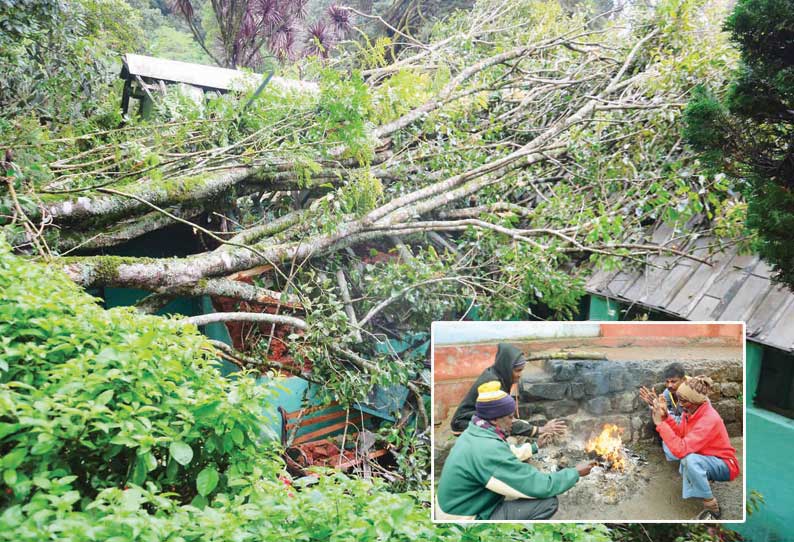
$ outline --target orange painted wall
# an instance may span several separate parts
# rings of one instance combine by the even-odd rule
[[[714,323],[702,324],[693,323],[669,324],[657,324],[649,323],[645,324],[627,323],[603,323],[601,327],[601,336],[605,338],[641,337],[654,338],[669,337],[684,338],[719,339],[734,345],[741,345],[743,337],[743,326],[739,324],[718,324]]]
[[[450,346],[434,346],[434,418],[436,423],[440,423],[450,416],[474,382],[484,369],[493,364],[497,350],[497,344],[482,345]]]
[[[497,344],[487,344],[485,345],[448,346],[436,346],[434,350],[434,373],[436,380],[447,380],[471,378],[475,380],[483,370],[494,362],[497,349]]]

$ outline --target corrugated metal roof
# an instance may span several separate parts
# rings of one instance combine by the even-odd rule
[[[649,257],[647,266],[641,269],[624,268],[613,272],[595,271],[586,285],[587,292],[664,312],[687,320],[746,321],[748,339],[788,351],[794,351],[794,293],[785,287],[771,282],[769,266],[754,254],[740,254],[733,248],[709,253],[709,246],[715,244],[715,238],[701,237],[675,247],[710,261],[710,265],[687,258],[659,255]],[[675,232],[665,226],[656,228],[653,237],[656,244],[664,244],[671,241]]]
[[[129,75],[175,83],[183,83],[203,88],[207,90],[242,90],[259,85],[264,79],[264,75],[206,65],[171,60],[135,54],[124,54],[123,60],[122,78],[127,78]],[[286,89],[317,92],[318,88],[315,83],[272,77],[271,83]]]

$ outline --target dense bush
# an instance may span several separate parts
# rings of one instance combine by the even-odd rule
[[[7,244],[0,240],[0,489],[0,540],[41,542],[45,540],[121,542],[125,541],[262,540],[511,540],[527,537],[521,527],[485,525],[470,527],[431,524],[425,493],[391,493],[383,484],[334,473],[319,477],[316,484],[304,487],[286,477],[279,460],[277,443],[267,438],[267,400],[273,390],[243,376],[230,381],[220,376],[198,330],[173,320],[135,314],[131,309],[104,309],[56,270],[12,255]],[[607,541],[604,526],[548,525],[535,528],[537,539]]]
[[[108,490],[146,485],[153,493],[168,490],[175,502],[201,504],[210,498],[263,475],[274,478],[279,466],[273,445],[263,438],[263,418],[260,412],[271,389],[254,386],[251,379],[242,378],[232,383],[219,377],[201,335],[177,322],[135,315],[130,309],[104,310],[61,274],[11,256],[4,246],[0,262],[0,332],[2,347],[0,397],[0,453],[6,490],[0,497],[7,521],[28,514],[43,522],[73,508],[86,506],[93,498],[108,499]]]

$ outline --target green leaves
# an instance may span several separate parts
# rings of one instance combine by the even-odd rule
[[[110,389],[103,392],[96,398],[94,402],[99,405],[104,405],[108,403],[112,399],[114,394],[114,390]]]
[[[6,469],[15,469],[20,466],[27,456],[27,449],[23,447],[17,447],[2,458],[2,467]]]
[[[179,464],[184,466],[189,464],[193,458],[193,450],[189,445],[181,441],[175,441],[170,444],[169,448],[169,452],[172,458]]]
[[[234,443],[238,446],[242,446],[244,442],[244,433],[238,428],[236,427],[231,430],[231,437]]]
[[[219,480],[219,475],[216,469],[212,467],[205,467],[198,475],[196,479],[196,488],[199,494],[206,497],[208,495],[216,488]]]
[[[250,490],[254,471],[259,479],[274,479],[281,466],[274,458],[275,443],[251,441],[246,435],[261,435],[267,422],[260,412],[272,393],[269,386],[244,377],[231,382],[221,376],[202,348],[206,341],[201,335],[185,333],[184,327],[156,317],[142,317],[126,309],[104,310],[63,275],[48,268],[10,255],[8,245],[0,240],[0,286],[4,298],[0,305],[0,342],[9,369],[0,376],[0,405],[10,405],[0,425],[0,482],[8,488],[0,496],[2,507],[24,506],[19,524],[44,524],[55,520],[44,513],[60,514],[59,525],[76,533],[62,538],[81,542],[92,528],[102,529],[101,539],[110,539],[127,531],[108,519],[106,531],[100,515],[82,516],[87,511],[126,509],[144,523],[149,522],[146,506],[178,515],[187,522],[186,512],[172,512],[180,506],[215,492],[222,477],[219,468],[235,473],[233,496]],[[26,534],[39,532],[28,527],[0,532],[0,539],[25,540]]]

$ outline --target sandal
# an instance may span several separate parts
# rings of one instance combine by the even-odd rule
[[[720,508],[715,512],[709,509],[705,509],[698,514],[694,519],[698,521],[710,521],[719,520],[721,516],[721,510]]]

